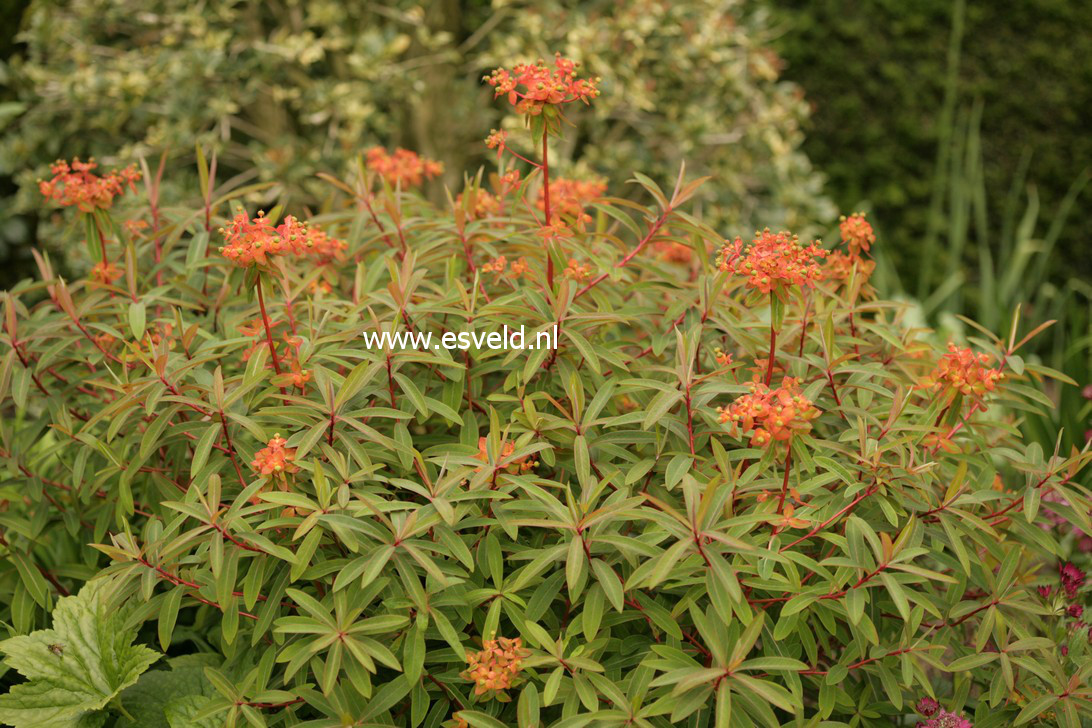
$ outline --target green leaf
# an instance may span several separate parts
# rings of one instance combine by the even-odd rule
[[[135,683],[139,677],[160,655],[147,647],[133,644],[137,632],[125,625],[124,614],[108,605],[98,583],[92,581],[76,595],[60,599],[53,613],[53,628],[11,638],[0,643],[6,664],[28,679],[0,697],[0,721],[16,728],[39,728],[43,726],[75,726],[83,714],[101,709],[127,687]]]
[[[144,302],[139,300],[130,302],[128,310],[128,320],[134,339],[138,341],[142,339],[145,330],[146,320],[146,308]]]
[[[181,601],[185,591],[185,587],[179,585],[165,595],[161,604],[158,621],[158,635],[161,648],[165,651],[169,649],[171,643],[172,635]]]
[[[122,707],[134,720],[123,717],[119,720],[118,728],[170,728],[168,713],[171,706],[191,698],[212,697],[213,690],[204,676],[202,661],[207,665],[210,658],[219,660],[215,656],[193,655],[177,659],[171,670],[152,670],[144,673],[136,683],[123,691],[120,697]]]
[[[946,666],[949,672],[957,672],[967,670],[971,670],[994,661],[998,658],[1000,653],[994,652],[987,652],[983,653],[966,655],[953,661]]]
[[[1051,694],[1045,694],[1037,697],[1030,701],[1021,711],[1017,716],[1014,725],[1022,725],[1039,716],[1052,706],[1058,701],[1058,696]]]
[[[456,715],[466,721],[471,726],[475,728],[509,728],[506,724],[487,714],[479,711],[471,710],[461,710]]]

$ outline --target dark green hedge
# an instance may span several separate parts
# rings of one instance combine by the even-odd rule
[[[786,76],[803,86],[814,109],[804,147],[811,160],[830,177],[828,192],[842,210],[868,202],[881,229],[904,250],[901,268],[908,274],[915,270],[914,255],[925,230],[943,101],[953,2],[946,0],[774,0],[785,29],[778,48],[787,62]],[[1092,161],[1092,137],[1088,112],[1092,107],[1092,3],[1067,0],[968,0],[958,80],[959,101],[964,108],[977,98],[984,103],[982,130],[986,185],[992,212],[998,211],[1020,167],[1021,156],[1030,150],[1029,180],[1037,185],[1045,216],[1051,217],[1070,185]],[[1081,214],[1070,217],[1055,262],[1066,275],[1092,273]],[[1086,205],[1092,194],[1086,187],[1082,200]]]

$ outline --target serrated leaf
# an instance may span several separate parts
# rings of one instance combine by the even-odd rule
[[[53,613],[53,627],[0,642],[0,650],[5,656],[5,663],[28,679],[0,697],[0,722],[19,728],[75,725],[81,715],[101,709],[138,678],[160,655],[147,647],[133,644],[136,634],[135,630],[126,628],[123,614],[109,606],[100,591],[99,583],[91,582],[76,595],[59,599]]]

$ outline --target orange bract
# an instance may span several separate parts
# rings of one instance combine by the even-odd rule
[[[503,470],[508,473],[515,474],[531,469],[537,465],[537,461],[533,460],[529,455],[515,460],[504,467]],[[515,444],[509,440],[505,440],[501,447],[501,451],[498,458],[498,463],[510,457],[515,452]],[[485,463],[489,463],[489,458],[486,437],[479,437],[479,451],[475,458]]]
[[[760,382],[750,383],[751,393],[740,397],[728,406],[718,408],[719,419],[722,424],[731,424],[733,434],[750,433],[751,444],[763,447],[774,441],[784,441],[799,433],[808,433],[811,429],[811,423],[820,413],[808,398],[803,395],[796,378],[785,378],[780,388],[772,389]]]
[[[930,375],[921,380],[920,387],[929,389],[940,387],[968,396],[979,397],[994,390],[997,384],[1004,376],[1001,370],[989,367],[991,357],[984,353],[975,354],[971,348],[959,348],[953,343],[948,344],[948,353],[943,355]]]
[[[90,273],[91,280],[104,285],[108,285],[122,276],[124,272],[122,269],[112,263],[104,261],[100,261],[94,265]]]
[[[250,466],[262,476],[279,475],[298,472],[300,468],[293,463],[296,452],[296,448],[285,448],[286,440],[276,433],[273,438],[267,442],[267,446],[257,452]]]
[[[404,188],[420,186],[426,180],[442,174],[443,166],[440,162],[423,157],[412,151],[398,148],[391,154],[381,147],[373,147],[366,152],[366,165],[369,170],[378,174],[392,186],[400,185]]]
[[[518,64],[511,69],[498,68],[482,79],[495,88],[495,97],[506,95],[508,100],[519,112],[534,115],[541,113],[543,106],[564,104],[579,100],[586,103],[600,95],[597,86],[600,79],[579,79],[576,74],[578,63],[556,53],[553,69],[540,59],[537,64]]]
[[[799,242],[798,237],[787,232],[772,233],[768,228],[756,235],[751,243],[745,247],[740,237],[722,246],[717,262],[720,270],[747,276],[747,285],[764,293],[779,292],[794,285],[812,287],[823,275],[817,260],[825,257],[828,253],[815,243],[803,247]]]
[[[563,178],[558,178],[551,181],[551,220],[546,222],[556,223],[561,218],[571,218],[581,225],[592,221],[592,217],[585,212],[585,206],[605,194],[607,186],[603,180],[579,180]],[[539,210],[545,210],[545,199],[544,190],[540,189],[536,204]]]
[[[876,267],[875,261],[840,251],[834,251],[829,254],[823,269],[825,279],[841,284],[845,284],[852,278],[855,267],[857,276],[864,282],[870,278]]]
[[[292,216],[286,217],[283,223],[275,227],[262,211],[252,221],[243,211],[234,217],[230,228],[220,230],[226,244],[218,249],[224,257],[240,266],[259,265],[269,265],[271,257],[292,255],[297,256],[312,255],[324,262],[338,258],[347,246],[343,241],[330,237],[316,225],[302,222]]]
[[[876,239],[872,226],[866,219],[865,213],[860,212],[847,216],[840,217],[840,232],[842,241],[847,244],[851,255],[858,255],[863,252],[867,253]]]
[[[567,267],[564,272],[565,276],[577,282],[583,282],[588,278],[591,272],[590,265],[581,263],[575,259],[569,258]]]
[[[510,639],[502,637],[494,640],[484,640],[482,651],[467,653],[468,668],[460,675],[465,679],[471,680],[475,683],[474,694],[478,696],[499,692],[513,687],[519,675],[522,662],[530,653],[522,648],[521,638]]]
[[[69,163],[60,159],[51,166],[53,177],[50,181],[39,181],[39,189],[42,195],[62,206],[75,206],[83,212],[92,212],[96,209],[106,209],[111,207],[114,198],[123,194],[126,186],[135,191],[134,182],[140,179],[140,174],[134,165],[102,176],[92,173],[99,165],[92,159],[82,163],[77,156]]]

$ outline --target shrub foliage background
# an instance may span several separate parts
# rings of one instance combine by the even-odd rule
[[[468,179],[437,206],[416,191],[431,170],[420,158],[374,152],[349,175],[325,175],[333,201],[305,226],[278,205],[261,216],[236,204],[257,189],[222,179],[199,151],[197,192],[174,199],[161,194],[174,170],[148,168],[130,192],[125,179],[58,168],[65,181],[45,188],[97,262],[91,278],[66,281],[39,255],[40,276],[4,294],[1,385],[4,401],[3,618],[17,636],[0,647],[27,682],[0,699],[0,721],[37,726],[47,706],[71,725],[521,725],[911,725],[922,696],[984,728],[1031,723],[1077,726],[1091,714],[1089,634],[1078,618],[1088,595],[1078,558],[1081,531],[1091,533],[1088,491],[1073,481],[1088,452],[1050,452],[1019,440],[1019,413],[1050,405],[1033,384],[1057,374],[1020,356],[1031,332],[1015,316],[1001,336],[982,330],[968,350],[945,351],[907,321],[905,305],[878,299],[868,285],[874,236],[861,216],[846,220],[836,252],[802,246],[786,234],[757,233],[754,248],[730,242],[691,212],[701,181],[684,177],[664,189],[637,173],[635,202],[553,177],[553,213],[544,185],[550,171],[514,133],[489,140],[504,156],[497,174]],[[529,351],[368,349],[361,331],[495,331],[505,325],[560,332],[560,347]],[[148,672],[146,651],[100,650],[82,702],[59,709],[49,701],[89,635],[129,635],[167,655]],[[555,100],[527,106],[532,150],[547,149],[562,127]],[[595,97],[566,75],[567,102]]]

